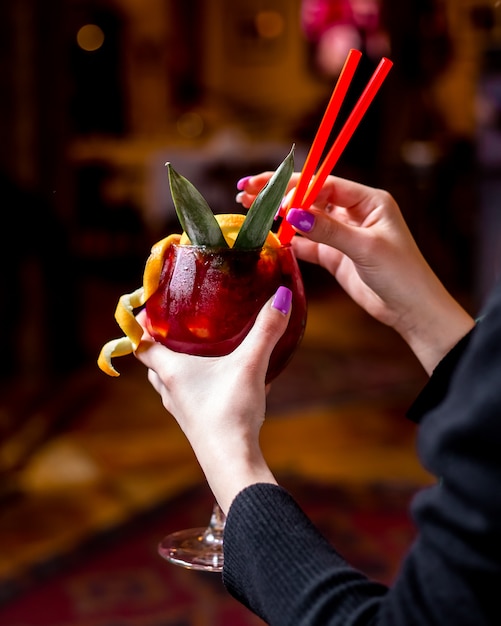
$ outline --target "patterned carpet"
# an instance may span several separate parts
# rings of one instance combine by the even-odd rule
[[[166,532],[199,525],[208,515],[212,499],[203,485],[191,489],[165,505],[139,517],[116,532],[102,534],[73,554],[61,568],[0,610],[0,623],[12,626],[257,626],[263,623],[229,596],[225,591],[219,575],[185,570],[166,563],[157,556],[156,547],[159,540]],[[349,489],[284,478],[284,482],[325,535],[342,548],[344,555],[363,571],[380,580],[389,582],[397,569],[399,558],[414,537],[414,531],[406,512],[407,503],[412,494],[409,488],[367,488]]]
[[[164,534],[185,525],[204,526],[210,513],[211,498],[193,454],[174,421],[166,417],[139,364],[132,358],[121,361],[122,378],[110,380],[90,364],[53,387],[11,386],[3,395],[2,413],[21,424],[2,443],[0,460],[4,476],[0,519],[0,623],[10,626],[160,626],[254,625],[261,623],[227,596],[217,575],[192,573],[163,562],[156,554],[156,545]],[[406,514],[407,504],[415,490],[431,480],[415,459],[414,445],[415,429],[404,417],[405,410],[424,382],[424,374],[395,333],[373,322],[337,292],[331,299],[312,297],[304,342],[286,371],[273,385],[262,441],[269,464],[327,536],[363,570],[385,581],[391,580],[401,556],[412,539],[413,528]],[[102,339],[99,334],[92,338],[98,348]]]

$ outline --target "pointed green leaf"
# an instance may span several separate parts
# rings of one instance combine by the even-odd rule
[[[247,249],[262,248],[269,232],[272,227],[275,216],[278,211],[294,169],[294,145],[289,154],[280,165],[267,184],[256,197],[249,210],[233,247],[237,249]]]
[[[171,164],[167,163],[169,182],[172,197],[181,226],[193,245],[220,248],[229,248],[220,227],[212,211],[206,201],[193,184],[175,171]]]

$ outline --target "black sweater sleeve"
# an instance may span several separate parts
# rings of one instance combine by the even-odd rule
[[[461,356],[450,369],[450,381],[444,376],[444,392],[421,411],[418,442],[419,455],[423,463],[437,478],[437,484],[420,492],[413,502],[412,509],[419,535],[404,561],[394,584],[389,590],[368,579],[349,565],[335,549],[326,542],[305,516],[289,494],[274,485],[253,485],[239,494],[230,508],[225,531],[225,562],[223,579],[229,591],[272,626],[335,626],[340,625],[421,626],[428,625],[481,626],[501,624],[501,603],[498,599],[498,587],[501,580],[501,460],[501,290],[498,286],[488,304],[483,321],[465,343]]]
[[[386,592],[386,588],[370,580],[347,564],[332,546],[324,539],[288,493],[280,487],[269,484],[257,484],[243,491],[232,504],[226,523],[224,539],[224,565],[223,580],[230,593],[271,625],[331,625],[368,624],[372,615],[377,611],[378,599]]]
[[[475,329],[473,329],[454,346],[450,352],[442,359],[433,372],[428,382],[416,399],[407,412],[407,417],[418,424],[424,415],[441,403],[444,399],[448,391],[450,382],[457,365],[468,346]]]

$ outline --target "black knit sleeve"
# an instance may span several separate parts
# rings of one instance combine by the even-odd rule
[[[422,417],[441,402],[447,394],[451,377],[457,365],[468,346],[475,329],[472,329],[468,334],[459,341],[439,363],[433,372],[429,380],[407,412],[407,417],[414,422],[419,423]]]
[[[370,580],[346,563],[342,557],[323,537],[286,490],[273,484],[256,484],[242,491],[233,502],[227,518],[224,537],[224,563],[223,582],[231,594],[272,626],[341,626],[371,624],[380,599],[386,592],[386,587]]]

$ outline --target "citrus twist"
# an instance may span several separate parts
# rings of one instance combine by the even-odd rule
[[[192,245],[189,239],[184,232],[182,235],[172,234],[153,245],[143,273],[143,285],[131,293],[123,294],[119,299],[115,312],[115,319],[123,332],[124,336],[108,341],[101,349],[97,362],[100,369],[107,374],[115,377],[121,375],[112,364],[112,358],[131,354],[136,350],[142,338],[143,330],[135,316],[135,310],[145,305],[148,299],[155,293],[159,286],[164,260],[171,245]],[[244,214],[220,214],[215,216],[228,246],[232,248],[245,218]],[[275,233],[269,232],[263,248],[279,248],[281,244]]]

